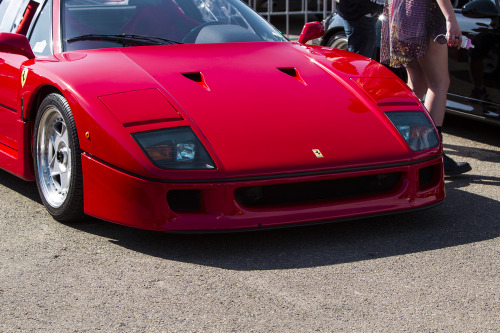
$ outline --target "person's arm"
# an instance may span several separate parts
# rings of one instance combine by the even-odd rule
[[[446,31],[447,29],[446,37],[448,41],[448,46],[453,46],[460,47],[461,43],[461,37],[462,33],[455,15],[453,7],[450,0],[436,0],[442,12],[446,19]]]

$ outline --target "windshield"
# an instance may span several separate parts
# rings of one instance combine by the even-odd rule
[[[237,42],[270,41],[286,41],[282,34],[240,0],[63,0],[62,32],[64,49],[71,50],[140,45],[190,43],[214,43]],[[154,43],[150,37],[154,37]]]

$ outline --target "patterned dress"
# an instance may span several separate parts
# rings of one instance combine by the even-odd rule
[[[437,0],[386,0],[384,11],[384,20],[382,24],[381,49],[380,59],[381,63],[387,64],[392,67],[406,67],[409,62],[423,56],[427,49],[430,39],[436,37],[437,35],[446,33],[446,21],[436,1]]]

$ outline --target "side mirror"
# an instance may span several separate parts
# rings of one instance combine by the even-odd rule
[[[10,53],[15,54],[21,55],[31,59],[35,58],[35,55],[34,55],[28,40],[24,35],[12,33],[0,33],[0,52]]]
[[[462,14],[466,17],[473,18],[490,18],[492,19],[500,16],[500,14],[498,10],[493,2],[489,0],[476,0],[470,2],[463,6],[462,10]]]
[[[321,22],[317,21],[313,22],[310,22],[305,24],[298,40],[299,43],[304,44],[311,40],[322,37],[323,36],[325,31],[323,26]]]

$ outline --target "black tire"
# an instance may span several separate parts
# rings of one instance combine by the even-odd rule
[[[36,182],[43,204],[54,219],[63,222],[74,222],[80,220],[85,216],[83,212],[83,182],[81,160],[81,152],[75,122],[70,108],[65,98],[59,94],[53,93],[45,98],[38,109],[33,136],[33,157]]]
[[[339,49],[346,50],[347,50],[347,38],[345,32],[341,31],[334,33],[328,40],[326,44],[326,46]]]

